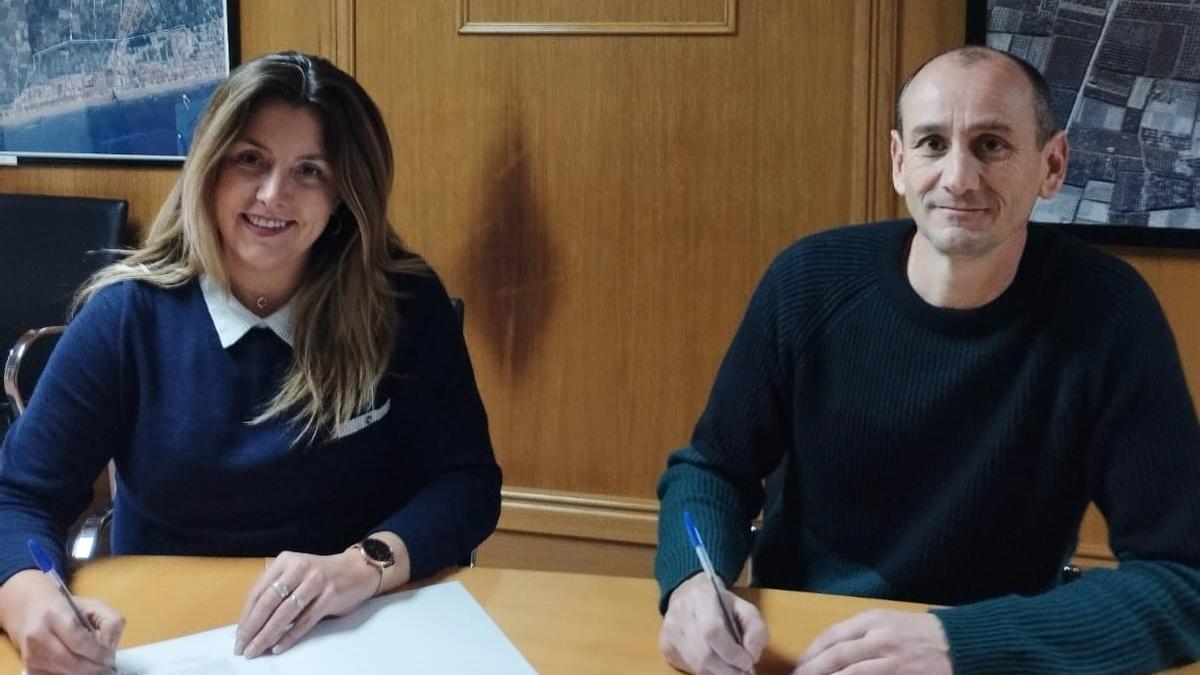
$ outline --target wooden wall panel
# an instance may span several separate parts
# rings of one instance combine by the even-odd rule
[[[715,23],[725,19],[730,9],[736,6],[736,0],[592,0],[585,2],[574,0],[458,0],[462,12],[472,20],[491,23],[502,22],[536,23],[577,22],[606,23]]]
[[[242,62],[264,53],[286,50],[296,50],[326,57],[348,72],[354,73],[353,56],[356,0],[242,0],[239,5]]]
[[[653,2],[642,0],[594,0],[584,3],[573,0],[459,0],[459,32],[476,34],[547,33],[638,34],[731,34],[736,32],[737,0],[657,0]]]
[[[466,297],[467,333],[507,484],[621,496],[650,497],[668,451],[686,442],[752,287],[773,255],[802,234],[863,218],[868,168],[862,164],[865,120],[868,3],[742,2],[736,36],[485,36],[457,34],[453,3],[359,2],[357,21],[357,75],[386,113],[399,165],[391,214],[404,237],[442,273],[452,292]]]
[[[894,4],[897,17],[897,57],[889,80],[891,84],[889,104],[882,129],[876,126],[876,132],[884,142],[894,124],[895,100],[904,81],[919,66],[934,55],[963,44],[965,38],[966,2],[946,0],[895,0]],[[890,159],[884,158],[879,171],[886,183],[886,196],[880,199],[878,215],[892,217],[908,215],[902,200],[892,189],[890,178]],[[886,154],[888,146],[885,144],[878,149]]]
[[[590,497],[556,491],[507,488],[503,492],[504,507],[497,530],[478,550],[477,565],[484,566],[581,572],[646,577],[652,576],[657,537],[657,501],[651,499]]]

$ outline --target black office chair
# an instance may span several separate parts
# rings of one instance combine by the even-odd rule
[[[113,261],[123,240],[129,204],[123,200],[61,196],[0,194],[0,345],[13,345],[5,361],[3,376],[5,399],[0,405],[0,441],[10,424],[23,410],[59,336],[63,332],[68,306],[76,289],[97,270]]]
[[[42,195],[0,194],[0,345],[13,345],[27,331],[64,324],[66,311],[74,292],[91,274],[114,259],[114,251],[121,244],[129,205],[124,200]],[[19,370],[5,369],[6,397],[2,414],[4,430],[19,411],[15,409],[14,398],[26,400],[50,350],[31,349],[32,342],[61,331],[49,330],[29,336],[18,356]],[[9,391],[9,374],[13,377],[14,392]]]

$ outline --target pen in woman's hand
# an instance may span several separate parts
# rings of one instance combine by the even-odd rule
[[[33,538],[27,540],[27,547],[39,569],[49,577],[54,583],[81,625],[99,640],[97,628],[83,613],[75,601],[61,576],[56,569],[52,559],[47,553]],[[118,672],[114,665],[111,672]]]
[[[51,578],[81,624],[94,635],[96,635],[96,627],[87,619],[73,599],[64,581],[54,566],[53,561],[43,548],[32,538],[27,541],[27,546],[39,569]]]

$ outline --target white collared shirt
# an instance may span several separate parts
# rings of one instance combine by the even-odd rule
[[[236,343],[253,328],[260,327],[268,328],[289,345],[293,345],[293,329],[292,320],[294,297],[279,309],[265,318],[259,317],[222,289],[206,275],[201,274],[199,280],[201,291],[223,349],[227,349]],[[390,399],[384,401],[380,406],[347,420],[337,427],[331,437],[335,440],[350,436],[383,419],[390,412]]]
[[[294,297],[276,311],[264,318],[259,317],[240,303],[237,299],[222,289],[204,273],[199,278],[201,291],[223,349],[227,349],[234,344],[253,328],[266,327],[292,347],[294,332],[292,322],[294,303]]]

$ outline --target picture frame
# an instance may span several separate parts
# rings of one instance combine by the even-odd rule
[[[237,58],[236,0],[93,0],[85,3],[71,0],[0,0],[0,11],[8,30],[0,32],[0,163],[102,163],[179,165],[184,160],[196,125],[216,85],[228,75]]]
[[[967,0],[967,44],[985,44],[1025,59],[1045,76],[1051,88],[1051,105],[1060,128],[1065,128],[1071,145],[1066,182],[1054,200],[1039,200],[1031,220],[1056,223],[1076,236],[1099,244],[1200,248],[1200,5],[1136,0],[1096,0],[1069,2],[1062,0]]]

